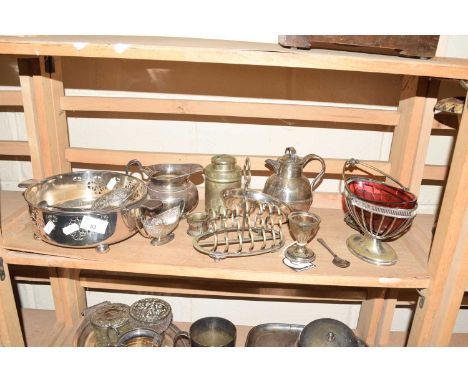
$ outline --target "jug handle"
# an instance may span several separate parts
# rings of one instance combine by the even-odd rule
[[[130,171],[129,171],[131,166],[135,165],[138,166],[138,171],[147,176],[149,180],[153,174],[151,170],[147,167],[142,165],[142,164],[139,160],[135,159],[133,159],[129,161],[126,166],[125,173],[127,175],[129,175]]]
[[[265,162],[266,166],[271,168],[277,175],[279,171],[279,166],[280,166],[279,162],[276,160],[270,159],[266,159]]]
[[[306,155],[303,159],[303,169],[306,165],[306,164],[313,160],[317,160],[321,163],[322,167],[320,172],[318,174],[315,179],[311,181],[311,188],[313,191],[316,186],[322,179],[324,175],[326,170],[326,166],[324,160],[319,156],[315,154],[308,154],[310,155]]]

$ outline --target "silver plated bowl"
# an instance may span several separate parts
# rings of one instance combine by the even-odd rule
[[[111,171],[82,171],[60,174],[40,181],[34,180],[24,182],[18,186],[25,188],[24,197],[28,204],[35,237],[51,244],[67,247],[87,248],[94,247],[100,252],[105,252],[109,249],[109,245],[127,239],[138,231],[136,221],[145,209],[159,209],[163,204],[159,201],[147,201],[147,185],[138,178]],[[129,191],[120,192],[121,188]]]

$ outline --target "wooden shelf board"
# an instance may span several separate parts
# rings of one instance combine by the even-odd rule
[[[445,78],[468,79],[468,67],[467,60],[450,58],[434,58],[426,60],[372,54],[315,49],[308,51],[283,48],[279,44],[180,38],[121,36],[31,36],[11,37],[1,36],[0,41],[0,54],[29,55],[73,56],[107,58],[138,59],[248,65],[255,65],[323,69],[439,77]]]
[[[57,323],[55,319],[55,311],[51,310],[27,309],[22,309],[22,315],[27,346],[33,347],[44,346],[64,346],[68,347],[72,346],[72,340],[77,327],[66,327]],[[385,346],[404,346],[406,341],[407,336],[407,332],[390,332],[389,343]],[[453,333],[449,346],[454,347],[464,347],[468,346],[468,333]],[[237,333],[236,347],[243,347],[245,343],[248,333],[251,327],[247,326],[236,325]],[[174,324],[182,330],[188,330],[191,323],[183,322],[175,322]]]
[[[346,269],[338,268],[331,264],[331,255],[314,240],[309,246],[317,253],[316,268],[303,272],[294,272],[282,264],[282,252],[237,259],[227,259],[216,262],[192,248],[192,239],[186,233],[187,225],[185,220],[181,221],[175,233],[177,239],[161,247],[152,247],[149,241],[138,234],[127,240],[111,246],[111,250],[105,254],[99,254],[93,249],[80,249],[59,247],[33,239],[32,227],[26,205],[20,194],[14,195],[8,194],[7,207],[18,211],[18,207],[23,207],[22,211],[9,216],[3,225],[4,239],[4,247],[10,250],[5,253],[5,261],[10,264],[96,270],[177,277],[306,285],[327,285],[363,287],[426,288],[429,283],[429,277],[426,265],[430,242],[430,231],[433,219],[432,215],[418,215],[409,233],[391,244],[399,256],[399,263],[390,267],[380,267],[363,262],[350,254],[346,247],[346,238],[355,232],[343,222],[343,211],[331,209],[312,209],[323,218],[318,237],[323,237],[335,251],[352,262],[351,267]],[[286,228],[287,244],[292,241]]]

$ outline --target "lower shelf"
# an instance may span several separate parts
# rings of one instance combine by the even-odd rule
[[[56,322],[55,317],[55,311],[50,310],[28,309],[22,309],[22,316],[27,346],[33,347],[56,346],[68,347],[72,345],[72,339],[76,329],[75,327],[67,327]],[[454,347],[464,347],[468,346],[468,333],[454,333],[449,346]],[[391,332],[390,338],[388,346],[404,346],[407,332]],[[236,346],[240,347],[244,346],[249,331],[251,327],[237,325],[237,337]],[[191,323],[181,322],[174,322],[181,330],[188,330]]]

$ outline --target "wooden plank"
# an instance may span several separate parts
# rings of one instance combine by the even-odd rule
[[[426,124],[427,129],[421,129],[425,109],[426,105],[424,97],[427,89],[427,81],[414,77],[405,76],[403,79],[399,105],[400,117],[400,123],[394,130],[390,154],[391,170],[390,174],[400,181],[404,185],[408,187],[412,191],[417,193],[421,182],[425,158],[421,155],[425,153],[424,149],[417,150],[420,142],[428,142],[432,125]]]
[[[232,282],[224,280],[220,281],[214,280],[176,279],[157,277],[131,276],[121,273],[103,274],[90,273],[79,278],[83,288],[103,290],[116,290],[130,292],[148,292],[162,294],[189,296],[216,297],[227,297],[249,299],[259,299],[297,301],[319,300],[324,301],[362,301],[366,296],[365,290],[358,288],[336,288],[316,286],[312,289],[305,286],[301,287],[263,283],[248,283],[236,281]]]
[[[0,91],[0,106],[22,106],[23,102],[22,101],[22,96],[21,91]]]
[[[187,224],[185,220],[181,221],[175,232],[176,239],[166,245],[159,247],[152,247],[146,239],[138,235],[112,246],[108,254],[97,254],[94,249],[64,248],[34,240],[29,216],[25,210],[5,223],[5,247],[12,250],[6,256],[11,264],[122,272],[175,277],[209,279],[303,285],[330,285],[356,287],[426,288],[429,284],[426,267],[433,217],[429,215],[418,215],[410,231],[391,244],[399,256],[399,262],[391,267],[376,267],[354,258],[346,248],[346,240],[354,231],[344,223],[342,210],[311,209],[323,218],[319,233],[336,252],[352,262],[351,268],[339,269],[331,264],[331,256],[327,251],[315,242],[310,243],[311,247],[317,254],[316,269],[306,272],[293,272],[282,264],[282,251],[266,255],[240,259],[227,259],[216,263],[207,256],[199,253],[192,247],[192,239],[186,234]],[[289,232],[285,229],[286,245],[292,241]]]
[[[71,171],[71,165],[65,160],[64,148],[68,146],[68,130],[65,113],[60,110],[59,99],[64,93],[61,78],[61,70],[60,59],[55,59],[54,64],[55,72],[49,75],[45,70],[44,56],[39,59],[19,59],[18,63],[20,70],[20,80],[22,88],[26,124],[30,141],[31,159],[34,177],[41,179],[59,173]]]
[[[161,99],[117,97],[75,96],[67,96],[60,99],[61,109],[69,111],[94,111],[140,113],[177,114],[188,115],[222,116],[256,118],[283,119],[368,124],[396,126],[399,121],[399,112],[391,110],[381,110],[361,108],[321,106],[285,103],[251,102],[233,101],[211,101],[176,99]]]
[[[37,179],[41,179],[45,177],[44,166],[44,159],[42,156],[42,146],[38,126],[39,122],[37,116],[38,112],[36,99],[37,95],[35,90],[37,85],[37,76],[40,72],[40,67],[37,59],[19,59],[18,62],[21,89],[21,93],[23,98],[23,103],[25,123],[27,131],[29,146],[29,150],[31,158],[33,177]]]
[[[362,303],[356,330],[359,336],[370,346],[375,346],[379,329],[379,325],[385,302],[386,288],[369,288],[367,299]]]
[[[422,113],[421,121],[419,126],[419,118],[413,121],[411,127],[419,130],[417,138],[415,136],[416,134],[407,135],[406,139],[410,140],[416,138],[413,144],[417,147],[407,147],[406,150],[413,152],[412,157],[412,161],[413,165],[411,170],[410,181],[407,185],[414,194],[418,195],[421,187],[421,182],[425,174],[425,165],[434,119],[434,114],[433,110],[436,103],[440,84],[440,81],[436,80],[431,80],[427,86],[427,93],[423,103],[423,108],[419,111],[419,100],[414,101],[412,113],[415,114]],[[408,129],[408,125],[402,127]],[[406,106],[400,105],[404,109]]]
[[[132,159],[138,158],[143,164],[148,165],[156,163],[198,163],[204,166],[208,165],[211,161],[212,154],[182,153],[163,152],[159,153],[151,152],[98,149],[92,149],[71,147],[65,150],[65,156],[68,161],[75,163],[117,165],[123,166]],[[325,159],[328,174],[341,174],[345,159]],[[265,166],[265,160],[269,158],[265,156],[249,156],[251,161],[251,168],[255,171],[269,171]],[[385,171],[389,171],[390,167],[389,162],[375,161],[367,162]],[[245,162],[245,155],[236,155],[238,164]],[[311,166],[306,168],[306,171],[316,169]]]
[[[133,151],[119,150],[97,149],[70,147],[65,150],[65,156],[68,161],[73,163],[90,164],[98,164],[123,166],[131,160],[137,158],[146,165],[150,165],[156,163],[198,163],[204,166],[208,165],[211,160],[212,154],[181,153]],[[423,179],[440,180],[446,179],[447,166],[425,165],[423,173]],[[325,159],[326,164],[327,174],[341,175],[345,159]],[[266,156],[249,156],[251,160],[252,171],[268,171],[264,164]],[[385,172],[390,173],[391,166],[389,162],[375,161],[365,161]],[[242,155],[236,155],[238,163],[243,163],[246,157]],[[331,204],[336,208],[336,204],[333,200]],[[312,173],[306,172],[306,176]],[[306,166],[306,171],[309,170]],[[332,195],[331,199],[335,198]]]
[[[62,66],[60,57],[53,57],[53,65],[54,69],[52,74],[46,73],[44,60],[41,61],[41,68],[42,80],[44,84],[44,96],[46,100],[44,105],[46,109],[46,119],[44,127],[47,129],[47,139],[46,143],[50,154],[50,161],[47,168],[46,175],[52,175],[71,171],[71,164],[65,158],[65,154],[64,149],[69,147],[68,127],[66,113],[61,109],[60,100],[64,95],[64,87],[62,77]]]
[[[22,331],[19,319],[10,276],[8,264],[4,260],[4,251],[0,247],[0,255],[2,259],[3,267],[5,274],[4,280],[0,280],[0,344],[3,346],[24,346],[24,343]]]
[[[395,55],[430,58],[435,56],[436,51],[439,39],[439,35],[279,35],[278,40],[279,44],[286,47],[291,47],[305,49],[318,48],[342,50]]]
[[[6,141],[0,140],[0,155],[6,155],[10,156],[12,155],[29,156],[30,154],[29,143],[26,141]]]
[[[409,345],[433,345],[446,346],[449,342],[468,279],[468,195],[466,191],[468,186],[468,116],[466,100],[464,110],[454,150],[449,174],[441,207],[440,214],[431,249],[429,261],[429,269],[431,276],[431,281],[429,287],[425,292],[425,298],[423,307],[417,307],[409,339]]]
[[[84,289],[81,285],[79,279],[80,269],[58,269],[50,268],[50,280],[56,313],[57,321],[62,323],[66,326],[72,326],[78,323],[81,319],[81,313],[86,307],[86,301]]]
[[[390,343],[391,329],[395,313],[396,307],[398,302],[398,298],[399,290],[395,289],[387,289],[381,316],[379,320],[377,331],[375,338],[376,345],[381,346],[386,346]]]
[[[468,79],[468,69],[467,60],[461,59],[435,57],[430,60],[424,60],[349,52],[343,52],[322,50],[300,51],[283,48],[276,44],[252,43],[231,41],[157,37],[93,36],[44,36],[10,37],[1,36],[0,41],[0,54],[93,57],[197,62],[244,65],[254,65],[307,68],[397,74],[460,79]]]
[[[431,180],[444,181],[447,177],[448,170],[448,166],[430,165],[425,165],[423,169],[422,179]],[[416,189],[418,188],[417,186]]]

